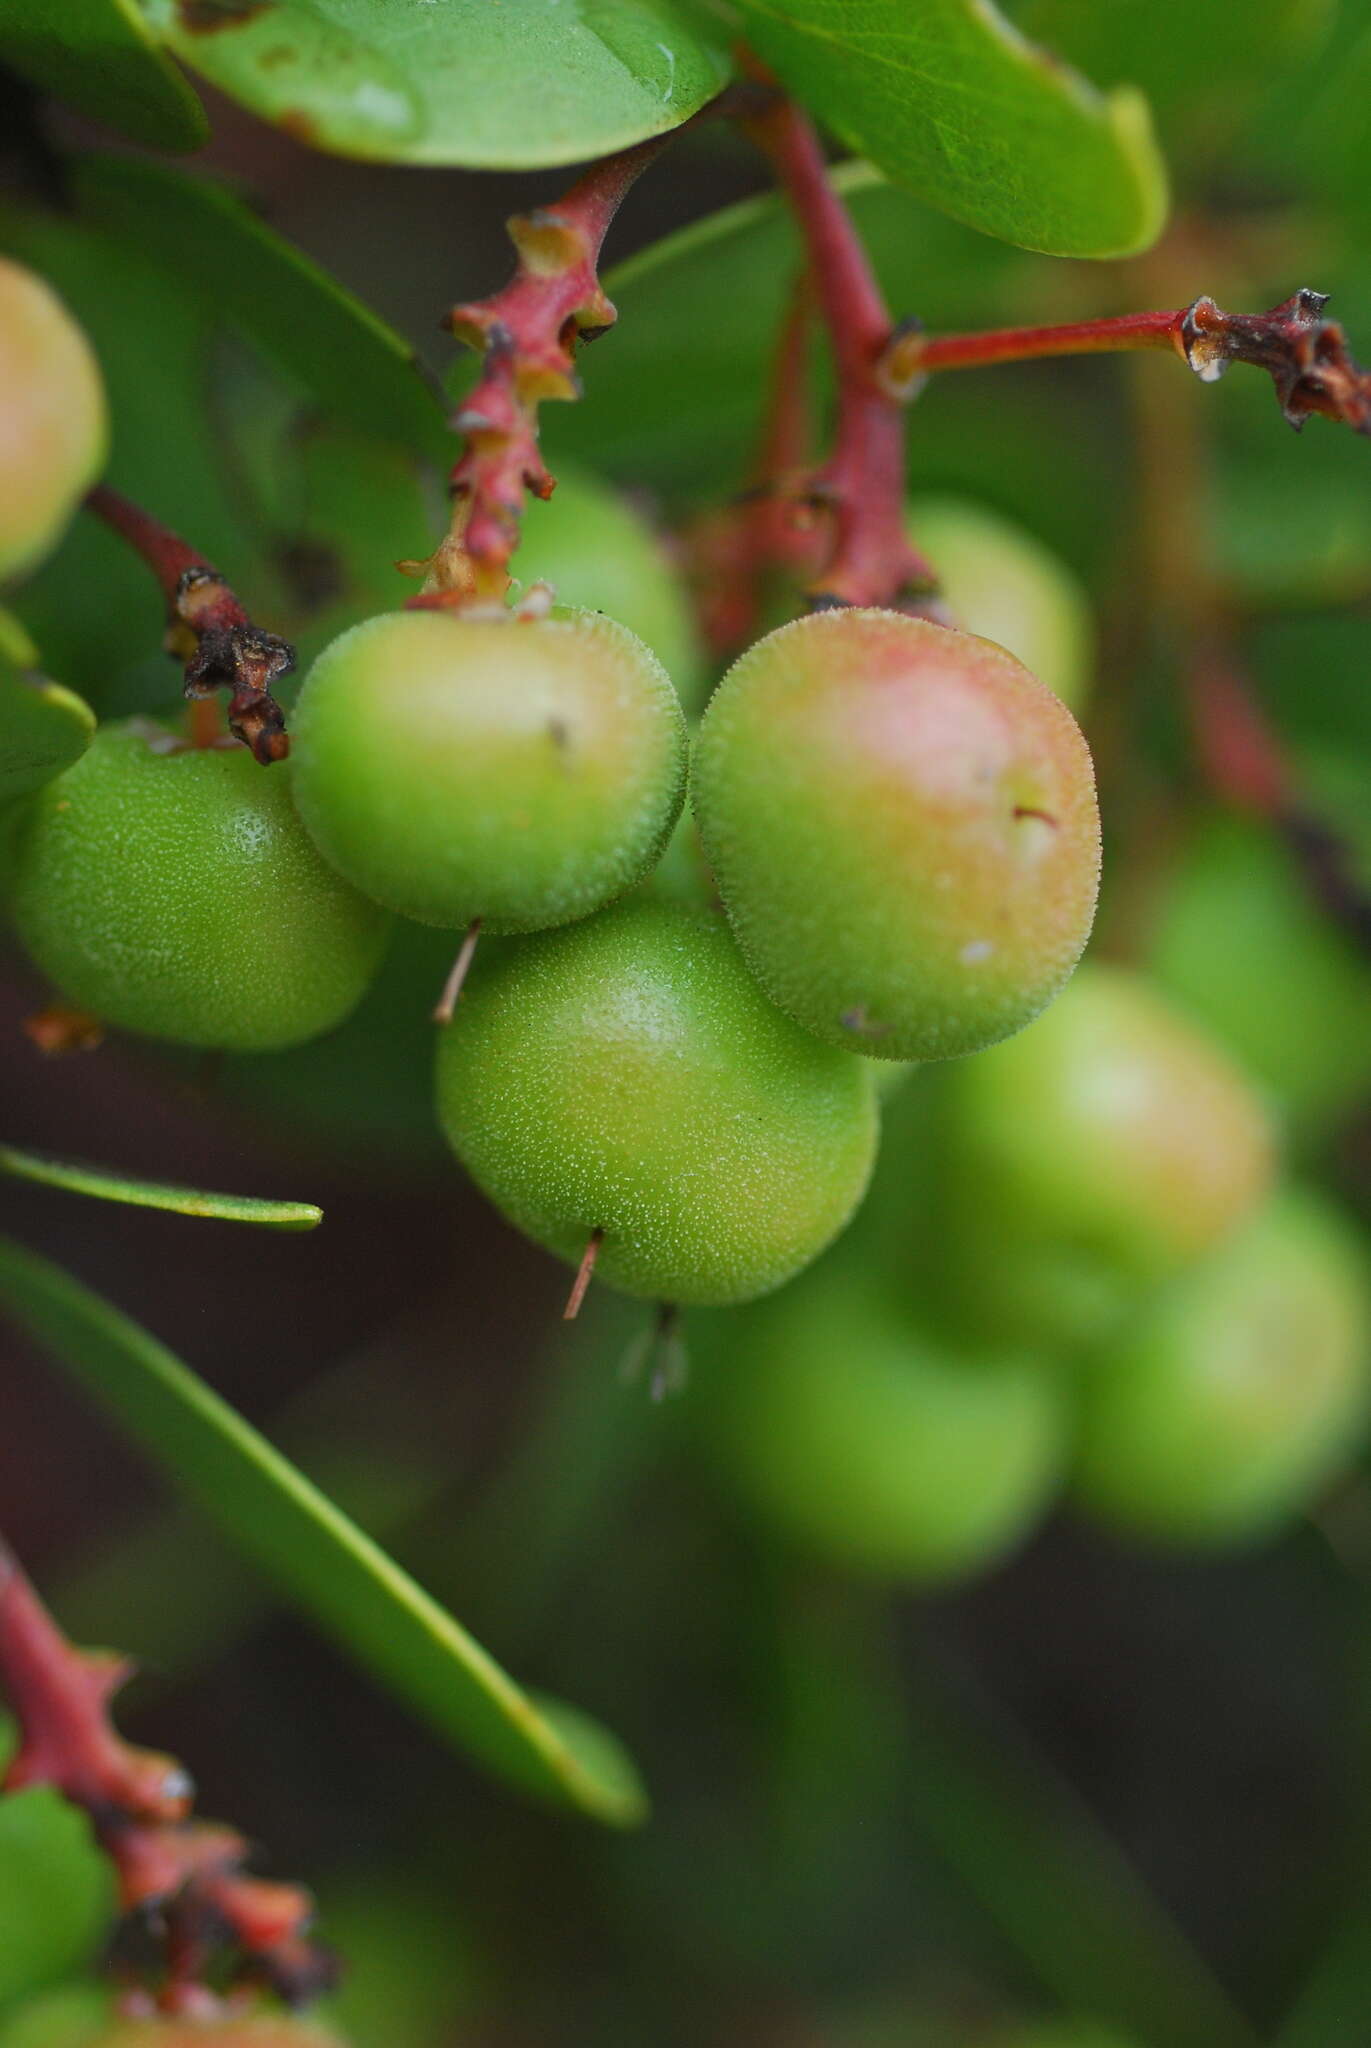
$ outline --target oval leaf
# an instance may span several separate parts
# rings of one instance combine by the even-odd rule
[[[1025,39],[987,0],[772,0],[738,0],[746,38],[800,100],[893,179],[975,228],[1027,248],[1060,255],[1100,257],[1127,254],[1149,246],[1165,223],[1166,183],[1145,100],[1129,87],[1103,95],[1063,64]]]
[[[332,415],[392,441],[403,440],[441,459],[450,452],[438,394],[424,381],[411,346],[388,324],[256,215],[236,194],[219,184],[136,159],[96,155],[73,165],[73,185],[84,217],[130,241],[188,285],[305,387]]]
[[[0,1170],[9,1175],[91,1197],[129,1205],[164,1210],[188,1216],[246,1223],[289,1231],[314,1229],[323,1219],[322,1209],[307,1203],[198,1191],[177,1185],[148,1182],[76,1162],[71,1162],[0,1145]]]
[[[727,75],[727,56],[673,0],[445,0],[442,6],[397,6],[394,0],[143,0],[152,29],[211,82],[250,109],[316,147],[350,156],[486,168],[532,168],[599,156],[679,125],[719,90]]]
[[[558,1702],[543,1702],[519,1687],[443,1608],[251,1426],[147,1332],[61,1270],[10,1240],[0,1239],[0,1302],[102,1401],[175,1481],[278,1586],[443,1735],[507,1782],[615,1826],[633,1825],[645,1817],[646,1800],[631,1762],[612,1734]]]
[[[96,728],[95,714],[84,700],[69,690],[12,664],[0,649],[0,804],[27,794],[50,782],[83,755]]]
[[[135,142],[170,150],[194,150],[207,140],[209,125],[197,95],[156,42],[134,0],[36,0],[0,0],[0,60],[91,118],[110,125]]]

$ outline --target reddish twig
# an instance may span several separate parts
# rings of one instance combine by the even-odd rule
[[[538,445],[538,409],[545,400],[571,400],[580,394],[574,351],[612,326],[617,314],[599,284],[597,267],[605,236],[628,189],[672,138],[659,135],[592,166],[558,202],[507,222],[519,263],[509,283],[489,299],[456,305],[447,320],[454,334],[484,356],[481,375],[452,423],[465,442],[451,475],[454,509],[451,531],[431,560],[424,590],[412,603],[418,605],[502,600],[509,583],[507,563],[517,546],[525,491],[546,499],[555,487]]]
[[[306,1938],[313,1902],[301,1888],[263,1883],[242,1873],[248,1845],[234,1830],[191,1819],[193,1786],[176,1760],[126,1744],[109,1719],[109,1703],[132,1669],[122,1658],[76,1650],[64,1637],[6,1545],[0,1539],[0,1681],[20,1727],[20,1744],[3,1781],[4,1792],[47,1784],[88,1814],[97,1840],[116,1868],[122,1912],[153,1917],[163,1933],[166,1975],[156,2003],[169,2013],[208,2010],[207,1971],[225,1949],[232,1952],[240,1979],[262,1983],[292,2002],[302,2002],[330,1985],[335,1973],[333,1959]]]
[[[800,583],[815,572],[821,537],[804,486],[812,435],[808,382],[811,309],[807,276],[801,275],[790,298],[779,331],[762,434],[748,487],[734,502],[706,512],[682,535],[686,565],[706,643],[716,658],[724,659],[757,636],[770,573],[783,567]]]
[[[817,137],[807,117],[792,103],[780,99],[752,117],[748,128],[770,159],[804,236],[812,284],[833,351],[838,385],[838,417],[832,456],[806,482],[807,497],[828,519],[832,541],[809,587],[811,603],[892,605],[936,590],[937,575],[909,541],[905,526],[904,391],[895,391],[886,367],[895,334],[882,294],[847,210],[830,183]]]
[[[142,509],[102,484],[87,494],[86,505],[136,551],[158,579],[167,606],[166,650],[184,663],[184,695],[191,700],[209,700],[223,687],[231,691],[227,714],[230,729],[264,766],[284,758],[290,749],[283,713],[271,693],[271,685],[295,668],[295,652],[287,641],[256,626],[222,575],[195,550]],[[214,729],[192,713],[192,735],[196,745],[213,743]]]
[[[1226,314],[1206,295],[1184,308],[1040,327],[1023,327],[968,334],[928,336],[911,329],[892,338],[881,365],[881,374],[891,388],[911,394],[928,374],[1064,355],[1158,349],[1176,352],[1204,382],[1215,382],[1232,363],[1245,363],[1268,371],[1285,417],[1298,430],[1313,412],[1348,425],[1361,434],[1371,433],[1371,377],[1352,357],[1341,324],[1322,318],[1327,296],[1303,287],[1276,307],[1257,315]]]

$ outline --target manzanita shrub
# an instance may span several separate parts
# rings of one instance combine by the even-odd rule
[[[979,1613],[1008,1668],[1031,1635],[1045,1695],[1085,1685],[1076,1759],[1109,1748],[1117,1823],[1147,1864],[1146,1701],[1212,1727],[1206,1770],[1243,1751],[1241,1684],[1190,1707],[1192,1649],[1273,1559],[1270,1597],[1323,1617],[1322,1664],[1366,1668],[1371,1012],[1370,378],[1328,302],[1371,330],[1369,0],[0,0],[0,892],[16,983],[0,1166],[19,1198],[0,1262],[15,1389],[51,1358],[184,1497],[123,1534],[23,1422],[4,1433],[77,1537],[36,1586],[0,1538],[0,2048],[445,2048],[465,2042],[899,2044],[899,2048],[1351,2048],[1367,2030],[1366,1856],[1344,1801],[1299,1775],[1342,1706],[1322,1695],[1287,1752],[1229,1795],[1322,1813],[1292,1877],[1274,1819],[1194,1881],[1180,1789],[1171,1904],[946,1652]],[[156,1334],[177,1244],[219,1245],[203,1304],[280,1347],[282,1263],[252,1233],[314,1231],[339,1172],[369,1205],[360,1266],[445,1217],[439,1306],[347,1346],[309,1343],[286,1410],[261,1428]],[[374,1784],[332,1679],[295,1637],[279,1699],[242,1646],[277,1597],[392,1696]],[[213,1711],[154,1714],[238,1825],[204,1819],[187,1765],[116,1730],[110,1708],[131,1667],[88,1635],[212,1684]],[[173,1107],[187,1166],[142,1178],[110,1106],[126,1086]],[[302,1176],[290,1199],[188,1186],[226,1128],[244,1156]],[[390,314],[452,294],[450,359],[421,360]],[[477,297],[497,191],[521,190],[504,285]],[[493,1333],[460,1308],[494,1257],[520,1301]],[[319,1867],[321,1898],[252,1864],[256,1837]],[[483,1407],[500,1413],[470,1492],[449,1493]],[[486,1801],[440,1791],[443,1747],[493,1782]],[[343,1813],[311,1771],[336,1739]],[[505,1394],[534,1340],[546,1379]],[[348,262],[345,284],[276,223]],[[1247,1626],[1275,1666],[1295,1634]],[[577,1698],[524,1688],[496,1652]],[[23,1496],[0,1519],[27,1551]]]

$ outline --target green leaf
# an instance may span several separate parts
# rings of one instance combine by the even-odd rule
[[[196,93],[153,38],[135,0],[4,0],[0,0],[0,60],[91,118],[108,124],[135,142],[170,150],[194,150],[207,140],[209,125]]]
[[[0,2009],[64,1979],[93,1960],[115,1914],[110,1868],[93,1844],[88,1819],[48,1787],[37,1787],[0,1798]]]
[[[178,55],[231,97],[315,147],[361,158],[507,169],[564,164],[604,154],[679,125],[719,90],[727,75],[726,53],[675,0],[445,0],[442,5],[397,5],[394,0],[143,0],[150,25]]]
[[[1213,160],[1226,150],[1247,112],[1265,91],[1315,56],[1334,20],[1335,0],[1206,0],[1091,0],[1026,0],[1015,15],[1025,34],[1052,47],[1104,87],[1126,82],[1146,92],[1172,155]]]
[[[140,1443],[281,1589],[456,1746],[520,1788],[620,1827],[637,1823],[645,1814],[645,1797],[631,1762],[614,1737],[567,1705],[540,1699],[518,1687],[460,1625],[282,1455],[152,1336],[58,1268],[9,1240],[0,1240],[0,1297],[11,1314],[106,1404]]]
[[[197,1217],[245,1223],[288,1231],[313,1230],[323,1219],[322,1209],[308,1203],[199,1191],[177,1185],[148,1182],[76,1162],[69,1162],[0,1144],[0,1170],[12,1176],[94,1198]]]
[[[81,698],[61,686],[11,664],[0,649],[0,803],[26,795],[54,779],[83,755],[95,730],[95,714]]]
[[[193,288],[338,419],[392,441],[399,440],[441,458],[449,448],[439,396],[424,380],[411,347],[397,332],[261,219],[225,186],[133,158],[94,155],[79,160],[72,168],[73,189],[85,218],[128,240]]]
[[[988,0],[737,0],[747,38],[797,98],[890,177],[970,225],[1024,247],[1060,255],[1102,257],[1133,253],[1154,241],[1166,219],[1166,181],[1144,98],[1128,87],[1103,95],[1054,57],[1027,41]]]

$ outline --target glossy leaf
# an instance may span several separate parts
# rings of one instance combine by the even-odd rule
[[[0,0],[0,60],[89,117],[108,124],[135,142],[170,150],[193,150],[208,138],[208,122],[195,92],[155,40],[135,0]]]
[[[334,417],[370,432],[440,455],[446,451],[446,430],[437,395],[423,379],[411,347],[398,333],[259,217],[235,193],[218,183],[126,156],[90,156],[73,166],[73,188],[85,218],[127,240],[200,292],[202,298],[281,366]]]
[[[60,1981],[93,1960],[114,1914],[113,1885],[109,1867],[94,1845],[87,1819],[49,1787],[37,1787],[0,1798],[0,2009]]]
[[[323,1221],[323,1211],[313,1204],[200,1191],[177,1185],[148,1182],[81,1163],[66,1161],[0,1144],[0,1172],[81,1195],[128,1205],[169,1211],[186,1216],[247,1223],[288,1231],[311,1230]]]
[[[679,125],[719,90],[728,74],[723,44],[676,0],[447,0],[440,6],[398,6],[394,0],[143,0],[150,24],[185,61],[246,107],[316,147],[354,157],[512,169],[569,163],[609,152]]]
[[[55,778],[82,756],[95,730],[95,715],[83,699],[61,686],[11,663],[0,649],[0,804],[32,792]]]
[[[1144,99],[1128,87],[1103,95],[1056,58],[1028,41],[988,0],[773,0],[738,0],[746,38],[802,103],[894,180],[972,226],[1024,247],[1056,254],[1099,257],[1132,253],[1154,241],[1166,217],[1166,182]]]
[[[278,1586],[453,1744],[519,1787],[613,1825],[632,1825],[643,1817],[646,1802],[633,1766],[614,1737],[566,1704],[536,1697],[517,1686],[456,1621],[265,1439],[151,1335],[54,1265],[9,1240],[0,1240],[0,1303],[114,1413],[140,1444]]]

